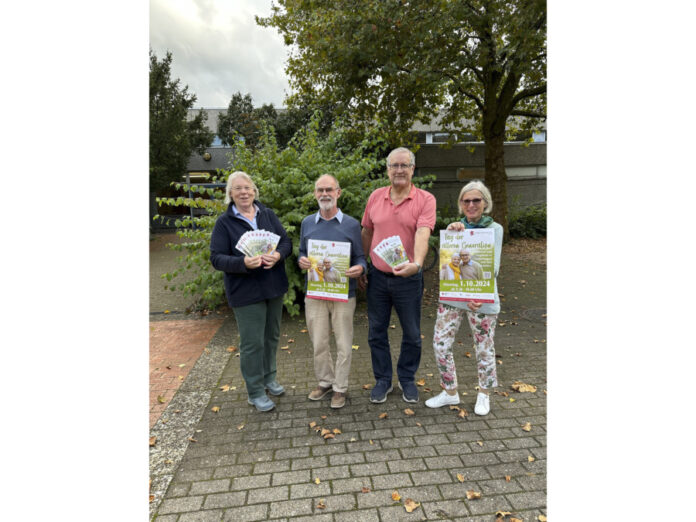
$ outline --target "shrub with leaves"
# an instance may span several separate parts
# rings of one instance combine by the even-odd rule
[[[546,204],[537,204],[522,208],[517,205],[513,205],[510,213],[509,222],[509,231],[511,237],[522,238],[530,238],[534,239],[546,236],[546,219],[547,213],[546,208]]]
[[[290,286],[283,302],[291,316],[299,313],[298,300],[304,289],[305,276],[297,265],[301,221],[319,210],[313,194],[314,183],[321,174],[332,174],[338,179],[342,192],[338,204],[343,212],[360,220],[370,193],[377,188],[389,184],[385,171],[386,144],[377,129],[369,132],[358,146],[349,145],[342,128],[335,126],[326,137],[319,137],[319,113],[308,124],[296,134],[285,149],[280,150],[271,127],[266,126],[257,146],[253,151],[240,142],[235,147],[233,168],[219,171],[216,180],[223,183],[233,171],[242,170],[250,175],[259,189],[259,200],[276,213],[293,243],[293,254],[284,262]],[[194,271],[194,276],[190,281],[170,287],[183,291],[185,295],[199,296],[196,307],[212,309],[225,301],[222,273],[213,269],[209,259],[210,236],[217,217],[225,211],[224,190],[208,189],[192,186],[192,192],[205,193],[213,199],[199,197],[161,198],[158,203],[206,209],[212,213],[207,216],[180,219],[176,221],[179,236],[189,240],[180,245],[170,245],[175,249],[187,251],[186,255],[179,258],[181,265],[176,271],[163,276],[170,281],[188,271]],[[423,188],[431,187],[434,176],[414,177],[414,183]],[[184,191],[190,188],[184,184],[176,184]]]

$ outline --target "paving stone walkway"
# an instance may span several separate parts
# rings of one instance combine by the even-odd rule
[[[495,339],[500,387],[491,399],[491,413],[483,418],[474,414],[476,372],[469,330],[460,329],[455,357],[464,415],[448,408],[428,409],[423,401],[441,391],[432,349],[435,289],[428,287],[422,313],[423,353],[417,379],[422,379],[418,404],[404,403],[397,386],[384,404],[371,404],[366,386],[373,385],[364,302],[358,304],[348,402],[343,409],[330,409],[329,398],[315,402],[306,399],[309,390],[315,386],[311,345],[303,317],[284,319],[278,361],[278,379],[286,388],[286,394],[276,399],[276,410],[261,414],[248,404],[237,355],[227,347],[239,345],[234,316],[228,315],[151,431],[158,441],[150,448],[151,490],[150,516],[159,522],[285,520],[354,521],[427,520],[495,521],[497,512],[507,512],[527,522],[546,514],[546,338],[545,267],[504,257],[499,284],[505,300]],[[401,334],[395,315],[390,335],[395,368]],[[517,380],[537,387],[536,392],[516,393],[511,387]],[[407,498],[420,504],[412,513],[404,509]],[[333,438],[324,439],[315,427],[329,430]],[[467,499],[468,490],[482,494],[479,499]],[[506,263],[518,263],[505,276]]]

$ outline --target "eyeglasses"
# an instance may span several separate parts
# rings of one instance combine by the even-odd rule
[[[253,191],[253,188],[249,186],[234,186],[233,185],[232,190],[237,192],[242,191]]]
[[[393,170],[402,169],[406,169],[411,167],[413,165],[411,164],[400,163],[398,164],[388,164],[388,168]]]
[[[315,191],[320,194],[325,193],[329,194],[334,192],[337,189],[333,188],[315,188]]]
[[[482,202],[482,198],[476,198],[472,199],[464,199],[460,200],[460,202],[463,206],[467,206],[471,204],[472,203],[476,205],[478,205]]]

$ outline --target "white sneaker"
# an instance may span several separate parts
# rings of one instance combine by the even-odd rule
[[[490,399],[488,395],[484,393],[479,392],[477,396],[477,400],[475,405],[474,412],[478,415],[482,416],[487,415],[490,411]]]
[[[425,406],[432,408],[438,408],[447,405],[454,405],[459,404],[460,400],[458,391],[455,395],[449,395],[444,389],[440,394],[425,401]]]

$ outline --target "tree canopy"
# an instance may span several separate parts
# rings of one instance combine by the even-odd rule
[[[150,50],[150,133],[149,137],[150,153],[150,192],[159,192],[173,182],[181,181],[181,177],[186,173],[187,164],[191,154],[196,151],[201,154],[212,142],[214,135],[205,125],[207,114],[201,110],[192,121],[187,121],[187,112],[197,100],[195,94],[188,92],[188,85],[181,88],[179,79],[171,79],[172,56],[170,52],[160,61],[152,50]]]
[[[436,119],[442,129],[455,135],[472,134],[486,143],[485,180],[493,195],[495,219],[506,227],[507,199],[503,146],[507,133],[533,128],[546,114],[546,5],[544,0],[363,0],[357,10],[354,2],[346,0],[278,0],[269,17],[256,19],[260,25],[276,27],[292,50],[286,69],[296,96],[310,96],[324,103],[331,103],[357,127],[379,121],[390,130],[389,140],[408,141],[408,131],[417,120],[427,124]]]

